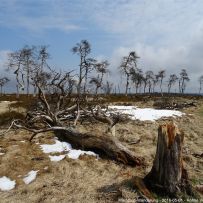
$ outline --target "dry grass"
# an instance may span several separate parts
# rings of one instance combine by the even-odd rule
[[[202,118],[203,118],[203,105],[200,109],[199,113]]]
[[[0,126],[12,124],[10,123],[15,119],[22,119],[22,121],[25,117],[26,116],[22,113],[14,111],[7,111],[1,114],[0,115]]]
[[[6,153],[0,157],[0,176],[7,176],[17,181],[16,189],[6,192],[0,192],[1,197],[0,202],[17,202],[21,203],[28,202],[33,203],[41,202],[45,203],[54,202],[82,202],[87,203],[118,202],[118,199],[135,202],[139,194],[133,186],[133,177],[137,176],[142,178],[150,171],[155,154],[157,138],[157,129],[159,125],[171,119],[163,120],[156,122],[150,122],[130,121],[116,125],[116,136],[120,141],[137,155],[145,158],[146,167],[137,167],[133,168],[107,160],[97,160],[93,157],[84,156],[78,160],[74,160],[67,158],[59,162],[50,162],[48,155],[41,151],[38,143],[53,143],[53,135],[49,133],[38,136],[34,139],[32,143],[28,141],[31,135],[25,131],[10,132],[5,136],[0,139],[0,152]],[[203,182],[203,159],[193,156],[194,152],[198,154],[202,153],[203,143],[203,118],[199,113],[202,108],[202,104],[201,106],[189,108],[184,110],[187,115],[180,118],[175,119],[176,124],[185,132],[185,137],[183,153],[184,164],[189,173],[189,177],[194,186]],[[87,132],[101,134],[106,130],[106,126],[96,123],[93,124],[85,122],[77,127],[81,132]],[[23,184],[22,177],[32,170],[39,170],[36,180],[28,185]],[[141,101],[138,102],[134,101],[134,104],[139,106],[141,105],[150,107],[154,103],[150,101],[144,103]],[[134,145],[130,145],[130,143],[140,139],[141,141]],[[199,105],[203,102],[199,100]]]

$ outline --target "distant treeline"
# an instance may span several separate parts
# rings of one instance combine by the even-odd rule
[[[91,51],[91,45],[87,40],[83,40],[71,49],[72,53],[78,55],[79,61],[79,68],[73,68],[72,71],[64,72],[61,71],[55,75],[56,78],[63,75],[68,77],[67,83],[67,90],[71,93],[79,93],[92,94],[96,95],[100,93],[107,94],[120,94],[124,93],[126,96],[130,93],[154,93],[158,91],[159,93],[163,94],[163,81],[167,84],[167,93],[174,92],[184,94],[188,83],[190,79],[186,69],[181,69],[178,75],[174,74],[166,75],[166,70],[161,70],[155,73],[151,70],[145,72],[137,66],[137,62],[139,59],[135,51],[130,51],[128,55],[122,57],[120,64],[118,67],[118,73],[123,77],[124,84],[119,84],[118,80],[115,85],[112,81],[113,75],[110,74],[110,63],[106,60],[99,61],[92,57],[90,57]],[[16,81],[16,95],[25,94],[29,95],[30,93],[35,94],[37,93],[36,80],[40,80],[42,84],[46,85],[46,82],[50,80],[53,75],[57,72],[48,62],[50,55],[48,51],[48,46],[26,46],[21,49],[8,54],[8,60],[6,64],[6,69],[14,73]],[[0,85],[1,95],[3,92],[3,87],[11,80],[7,77],[0,77]],[[203,74],[198,78],[199,86],[197,88],[200,95],[202,93],[203,81]]]

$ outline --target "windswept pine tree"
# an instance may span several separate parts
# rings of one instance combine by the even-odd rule
[[[125,92],[126,97],[128,95],[129,87],[130,77],[133,69],[134,71],[137,67],[137,59],[139,58],[136,53],[136,52],[133,51],[129,53],[128,56],[125,56],[123,57],[120,65],[119,68],[120,69],[122,74],[125,75],[126,79]]]

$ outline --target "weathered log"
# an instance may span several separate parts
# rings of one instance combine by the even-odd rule
[[[187,195],[192,195],[192,189],[189,183],[188,178],[187,171],[183,168],[182,152],[184,136],[183,132],[179,131],[175,124],[171,124],[160,125],[158,131],[158,138],[156,154],[151,171],[149,173],[144,179],[145,183],[146,183],[147,187],[153,191],[166,195],[171,196],[175,196],[179,193],[183,192],[189,194]]]
[[[55,126],[47,128],[39,129],[32,129],[20,124],[23,121],[19,120],[14,120],[12,126],[14,126],[20,129],[28,130],[29,131],[33,133],[31,137],[30,136],[30,141],[34,140],[33,139],[37,134],[51,131],[54,132],[57,137],[61,140],[66,141],[71,144],[74,148],[86,150],[89,150],[97,153],[102,157],[103,157],[114,160],[121,163],[134,166],[140,166],[140,165],[144,166],[144,160],[145,159],[136,157],[128,148],[123,145],[113,136],[101,135],[103,136],[97,136],[87,133],[81,133],[72,128],[68,127]]]
[[[71,129],[71,130],[66,129],[62,129],[60,130],[56,130],[54,131],[56,136],[61,140],[69,142],[74,148],[93,151],[97,153],[102,157],[114,160],[121,163],[133,166],[137,166],[144,165],[144,163],[143,158],[139,158],[134,155],[134,154],[118,141],[115,137],[111,137],[106,135],[101,136],[97,136],[86,133],[81,133]]]

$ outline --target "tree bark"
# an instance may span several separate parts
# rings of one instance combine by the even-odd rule
[[[149,188],[153,191],[171,196],[176,196],[176,194],[180,192],[184,192],[191,196],[192,192],[192,189],[188,181],[188,177],[187,172],[183,167],[182,152],[184,136],[183,132],[179,131],[177,127],[173,124],[160,125],[158,131],[158,138],[156,154],[153,164],[153,166],[150,172],[144,179],[147,186]]]

